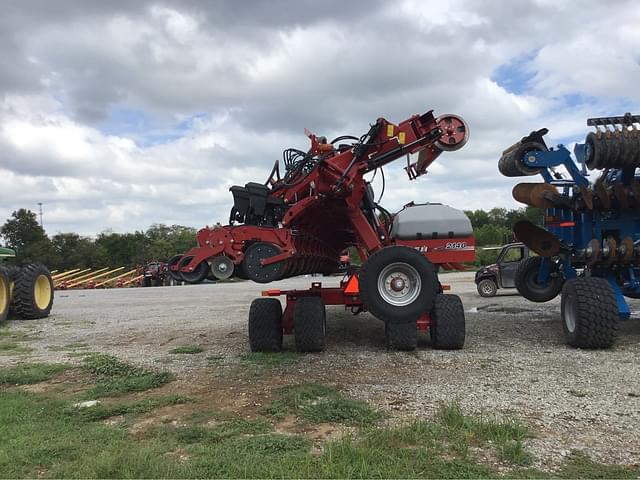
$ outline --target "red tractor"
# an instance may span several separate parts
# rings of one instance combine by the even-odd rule
[[[462,212],[440,204],[409,204],[397,214],[392,214],[380,205],[365,174],[380,170],[392,161],[407,157],[405,170],[411,180],[426,173],[429,166],[442,152],[458,150],[468,141],[468,125],[455,114],[436,117],[429,111],[395,124],[380,117],[361,137],[344,135],[330,141],[307,132],[312,147],[307,151],[290,148],[283,152],[284,171],[282,175],[277,160],[266,182],[230,187],[234,200],[228,225],[203,228],[197,233],[198,246],[169,261],[170,272],[188,282],[197,283],[211,275],[217,279],[235,277],[266,283],[303,274],[338,272],[342,252],[351,247],[358,251],[362,264],[360,270],[346,277],[339,288],[324,288],[315,283],[310,290],[285,292],[270,290],[262,295],[287,295],[287,305],[283,315],[280,302],[273,298],[256,299],[252,304],[249,321],[250,344],[253,351],[276,351],[281,349],[283,333],[293,333],[299,351],[322,351],[325,340],[325,304],[349,306],[355,314],[367,310],[386,324],[388,345],[403,349],[415,348],[418,329],[429,330],[435,348],[462,348],[465,336],[464,313],[460,299],[454,295],[444,295],[436,273],[439,267],[449,270],[462,268],[461,264],[476,259],[471,224]],[[419,157],[412,164],[409,155],[417,153]]]

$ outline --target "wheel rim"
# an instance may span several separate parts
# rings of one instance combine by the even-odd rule
[[[36,280],[34,287],[34,297],[36,306],[40,309],[43,310],[47,308],[51,300],[51,295],[52,295],[50,283],[48,277],[45,275],[39,275]]]
[[[5,280],[1,275],[0,277],[0,314],[2,314],[5,310],[9,301],[9,297],[7,295],[8,287],[7,289],[7,284]]]
[[[481,287],[483,293],[487,294],[491,294],[493,291],[492,285],[487,282],[484,282]]]
[[[565,300],[564,311],[564,322],[568,332],[570,333],[574,333],[576,328],[577,318],[578,314],[577,309],[577,303],[572,295],[567,295]]]
[[[421,291],[421,278],[416,269],[407,263],[397,262],[388,265],[381,271],[378,277],[378,291],[383,300],[388,303],[395,306],[405,306],[411,304],[419,295]]]

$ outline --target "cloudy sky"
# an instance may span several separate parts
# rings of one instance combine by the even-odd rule
[[[393,210],[410,201],[440,201],[466,209],[516,206],[509,193],[517,180],[504,178],[496,171],[499,152],[535,128],[550,127],[552,143],[568,143],[585,139],[587,117],[640,111],[640,4],[632,0],[615,2],[546,0],[437,2],[417,0],[375,1],[272,0],[268,1],[147,1],[25,0],[1,4],[0,32],[0,222],[20,206],[36,210],[42,201],[47,233],[74,231],[90,235],[106,230],[133,231],[159,222],[199,227],[227,219],[232,197],[228,190],[231,185],[263,180],[284,147],[308,148],[304,128],[325,136],[361,135],[379,115],[396,122],[429,109],[462,115],[470,124],[471,140],[461,151],[442,155],[427,175],[410,183],[398,165],[388,167],[384,205]]]

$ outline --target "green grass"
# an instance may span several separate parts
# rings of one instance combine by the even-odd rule
[[[194,402],[194,399],[180,395],[167,395],[169,396],[153,397],[135,402],[112,404],[100,404],[90,407],[83,407],[69,406],[64,410],[67,415],[87,421],[96,421],[119,415],[138,414],[146,413],[161,407],[176,405]]]
[[[295,352],[279,352],[275,353],[257,352],[248,352],[240,355],[240,362],[250,365],[256,365],[262,367],[270,368],[279,367],[283,365],[289,365],[299,359],[300,355]]]
[[[13,341],[27,341],[35,339],[29,333],[22,330],[0,329],[0,339],[4,338],[5,339],[9,339]]]
[[[170,354],[195,354],[202,353],[203,349],[199,346],[179,346],[169,351]]]
[[[24,346],[14,341],[0,341],[0,355],[7,355],[27,353],[31,352],[33,349],[29,347]]]
[[[173,380],[174,376],[170,372],[149,370],[138,367],[106,354],[89,354],[83,361],[81,367],[84,370],[97,376],[97,380],[94,386],[86,392],[86,396],[92,398],[99,398],[109,396],[118,396],[133,392],[139,392],[159,387]]]
[[[515,422],[490,420],[464,415],[456,406],[445,406],[434,421],[417,421],[396,427],[370,427],[336,441],[327,442],[312,451],[312,441],[305,436],[273,432],[270,422],[263,418],[248,419],[226,412],[197,412],[174,423],[169,416],[166,423],[134,436],[122,425],[107,425],[99,420],[115,415],[140,415],[165,405],[173,405],[190,400],[180,396],[157,397],[135,402],[78,409],[69,407],[69,402],[38,394],[0,389],[0,439],[0,476],[10,478],[36,477],[43,478],[389,478],[497,478],[500,474],[475,460],[471,454],[461,455],[451,443],[457,435],[464,433],[468,442],[484,448],[495,448],[496,443],[521,438],[524,430]],[[513,470],[507,477],[532,478],[548,477],[575,478],[632,478],[638,474],[637,470],[617,466],[599,464],[576,452],[553,475],[535,470]],[[332,390],[315,385],[302,390],[289,390],[284,397],[301,399],[332,395]]]
[[[372,408],[364,402],[348,398],[332,388],[316,384],[286,386],[277,391],[272,402],[263,409],[265,413],[278,417],[282,417],[289,413],[293,413],[303,420],[312,423],[336,423],[361,426],[370,426],[382,419],[382,413]]]
[[[524,449],[522,442],[529,434],[527,427],[512,419],[497,419],[465,415],[458,404],[450,404],[442,406],[437,417],[445,429],[448,439],[458,452],[464,455],[468,453],[469,446],[489,442],[495,445],[499,459],[508,463],[519,465],[526,465],[530,463],[531,457]]]
[[[186,418],[184,424],[176,426],[170,425],[165,425],[157,428],[156,433],[166,439],[172,439],[177,442],[186,444],[205,443],[216,443],[232,437],[255,435],[265,435],[272,430],[271,423],[264,419],[247,419],[231,413],[210,411],[208,412],[197,412]]]
[[[577,452],[573,452],[564,463],[557,475],[562,478],[572,479],[577,478],[602,479],[628,479],[640,477],[640,471],[622,466],[616,465],[601,464],[593,461],[584,454]]]
[[[70,368],[68,365],[54,364],[32,363],[34,364],[24,364],[12,367],[0,368],[0,384],[11,385],[23,385],[39,383],[51,379],[56,375]]]

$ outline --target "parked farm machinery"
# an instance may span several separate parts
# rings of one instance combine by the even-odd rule
[[[516,287],[523,296],[534,302],[549,301],[561,293],[561,315],[564,332],[569,345],[582,348],[607,348],[613,344],[620,320],[630,318],[630,310],[624,297],[640,298],[640,176],[635,173],[640,164],[640,116],[628,114],[617,117],[590,118],[586,123],[596,129],[588,134],[583,144],[574,147],[575,162],[564,145],[549,149],[543,138],[549,130],[543,129],[532,133],[504,151],[499,163],[500,173],[510,177],[541,174],[544,183],[520,183],[513,188],[513,198],[525,204],[545,209],[544,230],[526,221],[518,222],[513,229],[516,237],[539,255],[522,261],[516,273]],[[589,182],[587,168],[598,174],[594,182]]]
[[[342,252],[353,246],[359,254],[363,268],[346,277],[339,288],[324,288],[318,283],[303,291],[267,290],[265,296],[286,295],[287,304],[283,314],[279,300],[272,298],[256,299],[251,306],[249,320],[250,345],[253,351],[276,351],[281,349],[283,333],[293,333],[299,351],[321,351],[325,340],[325,304],[344,305],[356,313],[367,310],[386,324],[387,344],[400,348],[415,349],[417,328],[430,329],[433,346],[440,348],[461,348],[464,342],[464,313],[459,297],[443,294],[435,268],[458,269],[461,263],[475,260],[474,243],[470,223],[463,213],[440,204],[409,204],[395,216],[381,206],[366,175],[378,171],[391,162],[407,157],[406,173],[411,181],[427,173],[427,169],[442,152],[459,150],[468,140],[468,125],[457,115],[434,116],[432,110],[395,124],[380,117],[361,137],[343,135],[330,141],[306,131],[312,146],[306,151],[290,148],[283,151],[284,172],[276,161],[266,181],[231,187],[234,201],[228,225],[202,228],[197,235],[198,247],[169,260],[169,270],[175,277],[196,284],[209,276],[220,280],[234,277],[266,283],[304,274],[330,274],[338,271]],[[413,163],[409,154],[419,154]]]
[[[51,274],[46,267],[40,264],[29,264],[22,267],[6,266],[2,263],[7,259],[15,257],[15,252],[7,248],[0,248],[0,323],[4,322],[10,314],[22,319],[35,319],[47,317],[52,307],[54,296]]]

